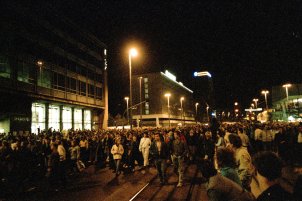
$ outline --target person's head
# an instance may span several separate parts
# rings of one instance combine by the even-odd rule
[[[230,149],[222,147],[221,147],[217,149],[216,157],[217,163],[219,168],[228,167],[235,167],[236,163],[235,161],[234,152]]]
[[[256,179],[261,180],[266,180],[270,182],[275,180],[281,177],[281,173],[283,164],[280,158],[274,153],[269,151],[264,151],[266,152],[260,152],[255,155],[253,159],[253,164],[255,171]]]
[[[217,171],[214,166],[214,163],[208,160],[204,160],[200,162],[199,168],[201,172],[203,177],[207,179],[209,179],[211,177],[215,176],[217,173]]]
[[[159,133],[155,133],[154,136],[155,141],[160,141],[161,139],[160,138],[160,134]]]
[[[242,142],[240,137],[238,135],[234,134],[230,134],[228,137],[228,142],[227,146],[233,149],[237,149],[241,147],[242,146]]]
[[[58,144],[54,143],[52,143],[51,146],[51,150],[53,151],[57,151],[58,147]]]
[[[181,139],[180,138],[180,133],[177,131],[175,131],[174,134],[174,138],[177,140]]]
[[[243,129],[244,128],[240,127],[238,129],[238,135],[239,133],[242,134],[243,133]]]

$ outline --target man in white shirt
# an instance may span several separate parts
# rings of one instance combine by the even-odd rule
[[[144,161],[144,167],[148,166],[149,164],[149,150],[151,145],[151,141],[150,138],[149,138],[147,133],[145,131],[143,138],[141,138],[139,146],[139,150],[142,154]]]

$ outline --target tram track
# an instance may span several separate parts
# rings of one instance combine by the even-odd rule
[[[188,201],[191,200],[193,192],[196,188],[195,188],[198,183],[197,181],[198,171],[197,165],[193,164],[194,165],[186,165],[184,172],[184,185],[178,189],[177,185],[178,181],[178,176],[173,173],[173,166],[168,167],[167,172],[168,182],[164,185],[159,185],[157,180],[158,176],[156,175],[133,196],[130,200],[131,201],[147,200],[151,201],[160,200],[184,200]]]

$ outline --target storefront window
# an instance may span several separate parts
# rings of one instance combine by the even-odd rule
[[[91,129],[91,111],[89,110],[84,110],[84,129],[92,130]]]
[[[54,130],[58,131],[60,128],[59,119],[60,121],[60,110],[59,106],[53,105],[49,105],[49,128],[53,128],[51,129]]]
[[[38,130],[43,131],[41,130],[45,130],[45,105],[40,103],[32,103],[32,122],[31,129],[32,133],[38,133]]]
[[[72,109],[69,107],[63,107],[62,116],[63,116],[62,120],[63,122],[62,121],[63,125],[63,130],[67,130],[72,128]]]
[[[82,130],[82,109],[74,109],[74,129]]]

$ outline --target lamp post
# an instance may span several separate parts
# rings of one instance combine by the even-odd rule
[[[197,125],[197,121],[198,107],[199,103],[195,103],[195,110],[196,116],[195,117],[196,123]]]
[[[254,98],[253,100],[255,103],[255,108],[258,108],[257,104],[258,100],[259,99]]]
[[[129,125],[129,97],[125,97],[124,99],[126,100],[127,110],[127,121]]]
[[[180,98],[181,110],[181,120],[183,120],[183,124],[184,126],[184,122],[183,118],[184,114],[183,109],[183,105],[184,97],[182,97]]]
[[[270,92],[267,90],[263,90],[261,93],[265,96],[266,110],[268,110],[267,96],[267,94]]]
[[[170,122],[170,105],[169,101],[171,94],[170,93],[166,93],[164,96],[167,98],[167,103],[168,113],[169,125],[169,129],[171,125]]]
[[[209,114],[208,109],[209,111],[209,107],[208,104],[206,108],[207,112],[207,117],[208,123],[210,121],[209,118]]]
[[[129,99],[130,107],[131,108],[130,111],[130,128],[132,131],[132,57],[138,56],[137,55],[137,50],[133,48],[131,48],[129,52],[129,83],[130,81],[129,85],[130,91],[129,97],[130,95]]]
[[[142,103],[142,78],[144,77],[139,77],[139,81],[140,93],[140,103]],[[139,126],[142,127],[142,104],[140,104],[140,117]]]
[[[38,59],[37,64],[39,67],[39,73],[40,85],[42,85],[42,69],[43,63],[40,59],[39,61]],[[37,83],[38,85],[38,82]]]
[[[288,88],[292,86],[291,84],[285,84],[282,86],[286,89],[286,93],[287,103],[288,101]]]

